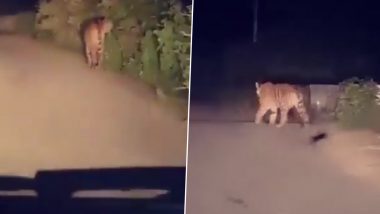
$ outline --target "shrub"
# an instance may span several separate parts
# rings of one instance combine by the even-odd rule
[[[142,50],[141,60],[142,64],[141,71],[140,75],[142,79],[151,84],[157,84],[157,81],[159,69],[159,60],[157,50],[157,45],[152,31],[147,31],[143,39],[141,44]]]
[[[367,128],[379,130],[380,128],[380,106],[376,102],[376,95],[378,92],[377,84],[371,80],[361,80],[357,78],[353,78],[342,83],[342,94],[338,99],[338,103],[336,111],[336,115],[339,122],[343,127],[348,128]]]
[[[105,40],[105,44],[104,44],[106,48],[104,50],[104,67],[109,70],[115,71],[119,71],[122,69],[123,65],[123,54],[122,49],[117,38],[114,34],[110,34],[106,36]]]
[[[115,0],[102,0],[97,6],[98,13],[106,16],[114,22],[114,27],[112,33],[118,42],[118,47],[114,46],[109,46],[106,44],[105,48],[106,52],[112,53],[121,51],[122,65],[114,66],[120,68],[116,71],[122,71],[130,73],[136,76],[142,77],[142,60],[144,47],[141,47],[144,39],[146,39],[149,29],[158,24],[159,15],[161,6],[161,3],[156,3],[150,0],[131,0],[127,1]],[[108,59],[104,59],[106,64],[108,60],[112,60],[112,56]],[[121,56],[119,53],[117,57]],[[143,80],[147,79],[142,78]]]
[[[155,35],[157,36],[159,45],[158,47],[160,62],[160,83],[164,86],[164,90],[167,91],[171,89],[188,89],[189,80],[190,60],[191,38],[191,6],[188,6],[185,11],[177,1],[170,1],[168,10],[161,22],[161,28],[155,31]]]
[[[17,19],[16,20],[16,31],[17,33],[28,34],[32,35],[33,34],[35,30],[34,26],[35,16],[36,14],[33,12],[23,12],[16,15]]]

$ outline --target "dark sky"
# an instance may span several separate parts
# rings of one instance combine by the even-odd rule
[[[219,1],[210,0],[206,1],[196,1],[194,5],[194,39],[201,42],[215,41],[213,42],[229,39],[235,39],[250,36],[253,14],[252,15],[253,6],[252,2],[248,0],[242,1]]]
[[[279,26],[292,26],[301,28],[304,27],[326,29],[331,27],[348,30],[360,29],[369,30],[374,30],[379,28],[379,14],[380,10],[375,1],[352,1],[348,0],[344,1],[310,0],[306,1],[302,0],[282,1],[284,0],[259,0],[259,31],[275,28]],[[251,38],[253,23],[253,0],[218,1],[212,0],[206,1],[199,1],[195,3],[194,14],[194,38],[199,41],[213,41],[223,39],[232,42],[237,39]]]
[[[38,1],[39,0],[1,0],[0,10],[0,14],[13,14],[19,12],[25,11],[29,11],[35,9],[35,6]]]
[[[352,76],[371,77],[379,81],[380,61],[380,24],[380,10],[375,1],[364,0],[359,1],[295,0],[290,1],[278,0],[259,0],[259,20],[258,42],[253,45],[253,1],[248,0],[220,1],[206,0],[208,1],[196,1],[194,7],[192,77],[192,89],[197,90],[206,87],[214,87],[227,84],[243,85],[257,79],[266,80],[289,81],[307,83],[337,83]]]

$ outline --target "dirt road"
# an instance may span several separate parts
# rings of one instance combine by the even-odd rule
[[[251,123],[199,122],[190,120],[187,200],[186,209],[188,214],[230,213],[239,214],[340,214],[375,214],[380,213],[380,146],[380,141],[375,134],[368,131],[347,132],[339,129],[333,124],[317,124],[304,129],[295,124],[290,124],[281,129],[272,128],[265,125],[258,126]],[[221,112],[216,109],[198,108],[192,105],[190,118],[199,118],[206,115],[211,118],[214,112]],[[330,137],[314,146],[309,144],[310,136],[319,131],[328,131]]]
[[[92,71],[87,68],[81,55],[72,53],[46,44],[42,44],[26,37],[19,36],[1,35],[0,40],[0,96],[1,102],[0,115],[0,175],[9,175],[32,176],[39,169],[95,168],[102,167],[152,166],[184,166],[186,158],[186,122],[181,120],[173,112],[157,99],[152,91],[139,82],[130,78],[118,76],[109,72]]]

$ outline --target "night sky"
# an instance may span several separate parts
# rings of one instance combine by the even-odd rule
[[[310,0],[306,1],[296,0],[289,1],[277,0],[259,0],[258,27],[258,42],[253,44],[253,0],[217,1],[208,0],[206,1],[196,1],[194,5],[192,76],[192,97],[205,93],[205,90],[215,90],[222,87],[243,87],[257,80],[261,81],[268,80],[280,82],[321,84],[326,83],[335,84],[354,76],[363,77],[370,77],[380,82],[380,77],[378,73],[380,66],[380,30],[380,10],[375,1],[344,1]]]
[[[35,10],[35,6],[38,1],[39,0],[1,0],[0,10],[0,14],[6,15],[10,14],[14,14],[20,12],[26,11],[30,11]]]

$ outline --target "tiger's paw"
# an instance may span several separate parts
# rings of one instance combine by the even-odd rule
[[[286,124],[276,124],[275,126],[278,128],[280,128],[284,126]]]

